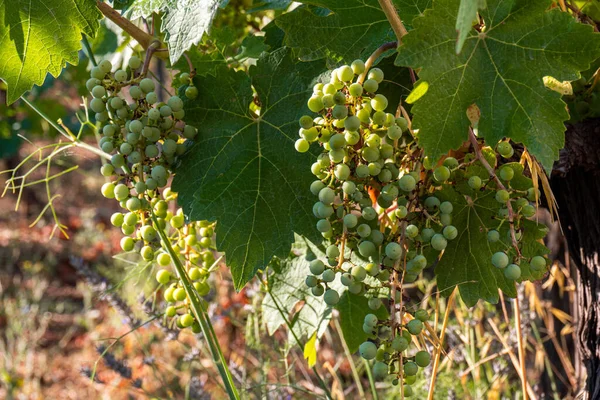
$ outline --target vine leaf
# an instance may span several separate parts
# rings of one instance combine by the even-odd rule
[[[306,61],[327,57],[334,64],[338,62],[350,62],[357,58],[366,58],[383,43],[396,40],[390,25],[379,5],[377,0],[317,0],[305,2],[306,6],[299,7],[291,12],[279,16],[275,21],[278,26],[283,29],[286,35],[285,45],[299,49],[299,58]],[[432,0],[395,0],[395,5],[404,21],[409,27],[413,17],[422,13],[430,4]]]
[[[163,20],[162,28],[166,35],[166,39],[169,49],[169,57],[172,65],[193,45],[198,45],[204,34],[210,27],[220,4],[220,0],[167,0],[167,12]]]
[[[386,307],[382,306],[376,311],[371,310],[368,305],[368,299],[363,295],[359,295],[353,294],[346,290],[342,295],[339,302],[335,308],[339,311],[340,325],[344,338],[348,346],[350,352],[354,352],[358,350],[360,344],[367,340],[368,336],[363,330],[362,326],[366,315],[372,313],[376,315],[381,320],[387,320],[388,314]]]
[[[564,121],[568,119],[568,114],[559,94],[544,87],[543,76],[552,76],[560,81],[577,79],[580,71],[587,69],[589,64],[600,55],[600,35],[593,33],[592,27],[577,23],[571,16],[556,9],[548,10],[552,0],[520,1],[487,0],[487,9],[479,11],[487,28],[481,33],[471,30],[459,55],[455,51],[456,33],[453,16],[458,14],[460,0],[440,0],[420,18],[414,20],[414,29],[404,39],[396,61],[398,65],[421,69],[420,78],[430,83],[429,92],[413,106],[413,125],[419,129],[419,141],[426,154],[435,159],[467,140],[469,123],[466,113],[467,108],[474,103],[482,110],[478,133],[493,145],[505,136],[524,144],[549,173],[564,143]]]
[[[437,283],[442,294],[449,295],[454,287],[458,286],[462,298],[468,306],[474,306],[480,298],[492,303],[497,303],[500,289],[510,297],[516,297],[514,281],[506,279],[502,271],[491,264],[491,257],[495,252],[502,251],[511,246],[508,223],[501,224],[497,216],[499,211],[503,206],[495,200],[495,191],[487,191],[484,195],[471,189],[465,182],[453,186],[446,186],[437,196],[442,201],[451,201],[454,207],[452,222],[460,234],[456,239],[450,241],[436,267]],[[527,260],[536,255],[543,255],[549,251],[537,241],[545,236],[546,227],[533,221],[522,220],[523,236],[520,242],[521,253],[525,259],[519,263],[522,271],[521,280],[534,280],[541,279],[545,271],[534,271],[530,269]],[[531,186],[531,180],[523,175],[523,166],[517,163],[508,164],[515,172],[515,177],[511,182],[512,187],[517,190],[525,189]],[[491,229],[499,230],[501,240],[495,243],[488,242],[487,233]],[[471,172],[481,171],[480,176],[486,176],[481,164],[477,163],[470,167]],[[515,256],[512,248],[509,257]]]
[[[55,77],[59,75],[67,63],[77,65],[82,34],[93,37],[98,29],[101,15],[94,0],[52,0],[42,1],[0,0],[0,72],[0,78],[7,83],[7,103],[11,104],[35,85],[41,85],[48,73]]]
[[[269,263],[273,256],[286,257],[294,240],[294,232],[313,238],[317,237],[312,210],[314,200],[308,189],[312,180],[308,169],[317,152],[300,154],[295,151],[294,144],[298,134],[298,119],[309,112],[306,105],[316,79],[323,70],[322,62],[297,63],[290,49],[282,48],[270,54],[264,53],[249,75],[224,68],[219,69],[216,77],[195,77],[195,84],[201,92],[197,99],[186,103],[186,117],[189,123],[199,128],[197,142],[190,150],[177,170],[173,186],[187,215],[194,220],[219,220],[216,231],[218,248],[225,253],[237,290]],[[253,115],[249,108],[254,101],[253,88],[261,105],[260,116]]]
[[[464,44],[473,25],[477,18],[478,10],[486,7],[486,0],[461,0],[455,27],[458,33],[458,39],[456,45],[456,53],[460,53]]]

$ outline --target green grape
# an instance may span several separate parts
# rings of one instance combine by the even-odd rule
[[[524,217],[529,218],[534,216],[536,212],[536,208],[532,205],[527,204],[522,208],[521,212]]]
[[[193,285],[199,296],[206,296],[210,291],[210,286],[205,282],[194,282]]]
[[[436,197],[435,196],[431,196],[427,198],[426,198],[424,202],[424,204],[427,210],[432,211],[438,209],[441,204],[440,200]]]
[[[344,65],[338,69],[338,76],[342,82],[350,82],[354,77],[354,73],[351,67],[346,65]]]
[[[339,248],[335,245],[331,245],[327,247],[326,252],[327,257],[333,259],[337,258],[340,254]]]
[[[127,225],[134,226],[137,224],[138,220],[138,216],[134,212],[130,212],[126,214],[125,214],[123,219],[123,223],[124,223]]]
[[[325,266],[323,262],[317,259],[318,260],[313,260],[309,265],[310,272],[314,275],[319,275],[323,273],[325,269]]]
[[[118,70],[114,73],[114,77],[117,82],[123,82],[127,80],[127,75],[126,71],[122,70]]]
[[[369,71],[368,75],[368,79],[374,79],[377,83],[381,83],[382,82],[384,78],[384,74],[382,70],[378,68],[373,68]]]
[[[415,318],[423,322],[425,322],[429,320],[429,314],[426,310],[420,309],[415,312]]]
[[[140,58],[134,55],[129,59],[128,64],[129,68],[131,68],[132,70],[136,70],[141,67],[141,62]]]
[[[188,274],[190,279],[195,281],[200,279],[204,276],[203,275],[200,269],[196,267],[189,269]]]
[[[409,342],[404,337],[400,336],[397,336],[392,340],[391,344],[391,348],[396,351],[398,352],[402,352],[406,350],[409,346]]]
[[[364,324],[371,327],[375,327],[378,323],[379,321],[376,315],[375,315],[371,313],[369,314],[367,314],[364,319]]]
[[[307,276],[305,280],[305,284],[310,288],[316,287],[319,283],[319,280],[314,276]]]
[[[318,231],[321,232],[327,232],[331,229],[331,225],[329,221],[325,219],[322,219],[318,221],[316,225]]]
[[[107,72],[105,72],[101,69],[98,67],[93,67],[91,70],[91,74],[90,72],[91,77],[97,80],[101,80],[105,77]]]
[[[506,141],[502,141],[500,142],[499,142],[496,148],[496,149],[501,156],[505,158],[510,158],[514,154],[514,150],[510,143]]]
[[[325,270],[322,275],[322,280],[325,282],[333,282],[335,279],[335,271],[330,269],[326,270]]]
[[[438,251],[441,251],[445,249],[447,245],[447,241],[445,237],[441,234],[435,234],[432,238],[430,243],[431,243],[432,248],[433,248]]]
[[[546,268],[547,264],[545,258],[540,256],[535,256],[531,259],[530,264],[531,268],[535,271],[540,271]]]
[[[142,91],[147,94],[154,91],[155,89],[155,85],[152,79],[148,78],[145,78],[140,81],[139,86]]]
[[[419,234],[419,230],[417,226],[413,224],[411,224],[407,226],[405,230],[406,234],[409,238],[414,238]]]
[[[495,197],[498,202],[504,204],[508,201],[510,197],[509,193],[505,190],[502,189],[497,191]]]
[[[528,189],[527,194],[527,199],[530,201],[537,201],[537,198],[538,200],[540,194],[538,189],[532,187]]]
[[[102,60],[99,64],[98,62],[98,67],[103,73],[107,74],[111,72],[113,66],[109,60]]]
[[[130,193],[129,189],[126,185],[122,184],[117,184],[119,185],[114,186],[114,197],[119,201],[124,200],[128,198]]]
[[[371,233],[371,229],[369,225],[365,224],[362,224],[357,227],[357,232],[360,237],[364,238],[368,237]]]
[[[445,166],[440,166],[434,169],[433,176],[436,181],[442,183],[446,181],[450,178],[450,170]]]
[[[310,146],[309,142],[307,140],[300,138],[302,139],[298,139],[295,143],[295,148],[298,152],[303,153],[307,152],[309,150]]]
[[[102,150],[107,153],[111,153],[114,149],[114,146],[112,142],[103,142],[101,146]],[[114,172],[114,167],[113,170]]]
[[[131,197],[133,198],[129,198],[126,203],[126,208],[130,211],[136,211],[140,209],[142,205],[140,199],[136,197]]]
[[[510,181],[514,176],[514,170],[510,167],[504,167],[500,169],[499,175],[502,180],[506,181]]]
[[[365,269],[369,275],[373,277],[378,275],[380,272],[380,268],[378,264],[372,263],[370,263],[366,265]]]
[[[360,97],[363,93],[363,86],[359,83],[354,83],[349,86],[349,94],[354,97]]]
[[[445,226],[442,232],[444,237],[449,240],[451,240],[455,239],[458,235],[458,231],[455,226],[449,225],[447,226]]]
[[[158,271],[156,275],[156,279],[160,284],[165,285],[169,283],[171,279],[171,273],[168,271],[163,269]]]
[[[445,201],[441,203],[439,207],[440,212],[444,214],[451,214],[453,210],[453,205],[449,201]]]
[[[120,247],[121,245],[122,250],[128,252],[133,250],[135,243],[134,239],[130,237],[123,237],[120,242]]]
[[[157,261],[159,265],[164,266],[170,265],[172,260],[170,255],[167,253],[160,253],[157,257]]]
[[[421,320],[417,319],[413,319],[406,324],[406,328],[412,336],[413,335],[419,335],[423,329],[423,323]]]
[[[333,96],[334,104],[339,105],[345,105],[346,101],[347,101],[346,97],[344,93],[337,91],[339,92],[335,92]]]
[[[144,246],[140,251],[140,253],[143,259],[147,261],[149,261],[153,260],[154,256],[154,252],[152,248],[149,246]]]
[[[373,79],[367,79],[363,84],[363,88],[366,92],[373,93],[377,92],[379,86],[377,81]]]
[[[521,268],[516,264],[509,264],[504,270],[504,275],[507,279],[512,280],[516,280],[520,278],[521,274]]]
[[[177,315],[177,311],[176,307],[172,306],[170,306],[165,309],[165,314],[166,316],[171,318]]]
[[[184,91],[186,98],[187,98],[191,100],[196,99],[198,96],[198,89],[194,86],[189,86],[185,89],[185,93]]]
[[[448,158],[444,159],[443,165],[449,168],[450,169],[454,169],[458,167],[459,165],[459,163],[457,159],[453,157],[446,157]]]
[[[375,95],[371,100],[371,107],[376,111],[383,111],[387,108],[388,104],[388,100],[385,96],[381,94],[380,94]]]
[[[101,188],[101,192],[104,197],[107,198],[111,199],[115,198],[115,194],[114,193],[115,187],[114,183],[109,182],[104,184]]]
[[[336,305],[339,301],[339,295],[337,291],[333,289],[327,289],[324,294],[324,298],[323,296],[324,301],[328,306],[332,306]]]
[[[355,215],[351,214],[344,215],[343,222],[346,227],[351,229],[352,228],[356,227],[358,223],[358,219]]]
[[[431,360],[431,355],[426,351],[420,351],[416,353],[415,358],[415,362],[419,367],[424,368],[428,366],[430,364]]]
[[[340,120],[341,120],[347,117],[348,113],[348,108],[344,105],[335,105],[332,110],[332,114],[333,118]]]
[[[399,259],[402,255],[402,248],[400,244],[393,242],[391,242],[386,245],[385,252],[386,256],[394,260],[395,260]]]
[[[408,362],[404,364],[404,370],[403,368],[404,374],[404,375],[409,376],[413,376],[417,374],[418,370],[418,365],[414,362]]]
[[[148,242],[152,241],[157,238],[157,233],[155,229],[150,225],[146,225],[140,228],[141,238]]]
[[[93,98],[90,102],[90,109],[96,113],[101,113],[105,111],[106,110],[106,106],[103,100],[99,98]]]
[[[498,231],[494,230],[490,230],[487,234],[487,238],[489,242],[494,243],[500,240],[500,235]]]
[[[173,96],[168,99],[167,104],[171,109],[171,110],[175,112],[179,111],[183,109],[183,101],[177,96]]]
[[[119,213],[113,213],[110,219],[112,225],[116,227],[122,226],[124,222],[124,218],[123,214]]]
[[[334,174],[338,180],[347,180],[350,176],[350,172],[351,174],[350,168],[345,164],[339,164],[335,167]]]
[[[306,116],[302,116],[299,120],[300,127],[303,129],[309,129],[313,127],[313,120],[310,116],[304,115]]]
[[[377,298],[372,298],[368,300],[368,305],[370,309],[375,310],[379,309],[382,305],[382,303],[381,299]]]
[[[171,287],[170,286],[164,293],[164,297],[167,302],[172,303],[176,301],[174,297],[174,293],[175,289],[172,285]]]
[[[478,190],[482,187],[483,183],[480,177],[475,175],[469,178],[468,183],[469,187],[470,187],[474,190]]]
[[[322,99],[322,97],[318,96],[313,96],[308,100],[307,104],[309,109],[313,112],[317,113],[321,111],[324,107]]]
[[[362,60],[358,59],[352,62],[351,67],[355,75],[359,75],[363,73],[365,69],[365,64]]]
[[[86,81],[86,89],[87,87],[88,91],[92,91],[94,87],[95,87],[101,84],[101,80],[95,78],[91,78]]]
[[[374,364],[373,369],[373,375],[374,379],[379,380],[381,380],[388,376],[388,365],[382,362],[378,361]]]
[[[94,98],[101,98],[105,96],[106,95],[106,91],[104,87],[99,85],[97,86],[96,86],[92,89],[91,93]]]
[[[326,205],[331,205],[333,202],[335,198],[335,193],[332,189],[328,187],[324,187],[324,188],[320,190],[318,197],[321,202]]]
[[[424,228],[420,233],[422,241],[425,243],[426,243],[430,242],[432,237],[434,236],[435,232],[433,229],[429,228]]]
[[[375,246],[372,242],[368,241],[362,241],[358,246],[359,253],[364,257],[376,256],[377,250]]]
[[[179,318],[180,325],[184,327],[185,328],[192,326],[194,322],[195,321],[193,316],[191,314],[188,313],[181,315]]]
[[[497,252],[493,254],[492,259],[492,264],[498,268],[506,268],[509,263],[509,259],[506,253],[502,252]]]
[[[367,341],[368,342],[363,342],[359,347],[359,352],[362,357],[367,360],[371,360],[375,358],[377,351],[377,347],[373,342]]]
[[[414,177],[410,175],[404,175],[398,182],[400,189],[406,192],[410,192],[414,190],[416,187],[416,181]]]

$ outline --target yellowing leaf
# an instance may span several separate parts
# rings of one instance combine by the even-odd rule
[[[414,88],[409,95],[405,101],[406,103],[411,104],[412,104],[418,100],[427,93],[427,92],[429,88],[429,83],[426,81],[420,81]]]
[[[316,331],[307,342],[304,347],[304,357],[307,361],[309,367],[313,367],[316,363],[316,349],[317,343],[316,338],[317,340]]]

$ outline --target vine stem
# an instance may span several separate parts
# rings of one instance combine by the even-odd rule
[[[86,35],[84,33],[82,36],[82,41],[83,47],[85,50],[89,59],[92,63],[95,68],[98,65],[95,58],[91,47]]]
[[[369,70],[377,59],[385,52],[393,49],[397,48],[399,42],[389,42],[385,43],[375,50],[367,60],[365,64],[365,68],[363,72],[359,77],[357,81],[358,83],[362,84],[366,78]]]
[[[97,7],[105,17],[109,19],[130,35],[132,37],[145,49],[149,47],[155,39],[153,36],[145,32],[128,20],[120,15],[120,14],[106,3],[99,0],[97,0]],[[164,58],[168,57],[168,52],[158,53],[157,56]]]
[[[490,165],[485,158],[482,153],[476,136],[474,130],[470,126],[469,131],[469,140],[474,149],[477,158],[482,164],[489,174],[491,179],[495,181],[499,189],[506,190],[506,187],[502,183],[495,173],[494,169]],[[516,237],[514,226],[514,212],[509,198],[507,202],[508,216],[509,221],[512,244],[515,249],[518,256],[521,257],[521,254]]]
[[[394,31],[399,43],[401,43],[402,37],[408,33],[402,22],[396,9],[391,0],[378,0],[379,3],[383,11],[391,25]]]
[[[151,217],[162,240],[165,249],[170,255],[178,275],[182,283],[187,296],[190,301],[190,306],[200,325],[203,334],[209,347],[210,352],[214,362],[220,374],[230,399],[240,399],[239,394],[234,384],[232,375],[228,367],[210,319],[204,307],[201,303],[200,299],[178,255],[173,249],[170,243],[170,240],[158,222],[156,216],[153,212]]]

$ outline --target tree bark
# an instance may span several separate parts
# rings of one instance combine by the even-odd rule
[[[573,260],[579,273],[579,280],[577,289],[578,297],[578,336],[581,355],[587,371],[587,380],[582,392],[582,399],[600,400],[600,186],[600,120],[594,118],[568,127],[565,147],[560,154],[560,160],[556,163],[552,174],[551,185],[559,206],[559,217],[569,248]]]

